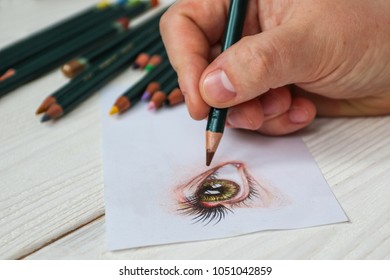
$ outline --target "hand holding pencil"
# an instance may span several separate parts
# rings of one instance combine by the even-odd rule
[[[183,0],[175,4],[164,14],[160,23],[162,36],[171,62],[178,74],[181,89],[184,95],[190,115],[195,119],[201,120],[207,117],[211,107],[220,108],[229,108],[227,116],[227,126],[252,130],[269,135],[281,135],[291,133],[308,126],[316,115],[327,116],[369,116],[390,114],[390,63],[390,28],[388,22],[390,15],[390,2],[319,1],[310,2],[302,1],[271,1],[255,0],[249,1],[242,39],[218,55],[223,37],[230,1]]]

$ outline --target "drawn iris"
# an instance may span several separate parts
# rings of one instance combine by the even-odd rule
[[[215,167],[208,170],[199,175],[186,184],[177,189],[179,204],[178,210],[182,215],[192,216],[193,221],[208,224],[212,222],[216,224],[222,220],[235,207],[246,205],[250,200],[259,195],[255,188],[258,184],[247,171],[243,163],[239,162],[228,162]]]
[[[195,195],[201,203],[206,205],[210,203],[216,203],[228,200],[234,197],[238,194],[240,187],[238,184],[229,180],[221,179],[206,179],[202,184],[198,190]]]

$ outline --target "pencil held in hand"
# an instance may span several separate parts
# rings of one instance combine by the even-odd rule
[[[208,119],[206,130],[206,165],[209,166],[210,165],[216,151],[222,138],[223,133],[227,114],[227,109],[223,109],[211,108]],[[230,5],[227,23],[226,25],[224,38],[222,47],[222,51],[224,51],[240,39],[242,35],[242,31],[246,12],[247,0],[231,0]]]

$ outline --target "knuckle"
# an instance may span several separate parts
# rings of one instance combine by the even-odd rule
[[[249,73],[253,73],[253,77],[250,79],[254,79],[253,83],[258,84],[267,85],[263,90],[268,90],[269,86],[276,87],[276,84],[280,77],[281,61],[282,59],[277,46],[276,47],[276,43],[271,40],[266,42],[258,43],[252,41],[256,41],[249,37],[243,37],[242,42],[243,49],[239,51],[242,53],[245,58],[244,63],[245,67],[247,68]]]

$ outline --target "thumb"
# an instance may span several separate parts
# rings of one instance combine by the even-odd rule
[[[310,73],[313,73],[313,65],[317,65],[321,56],[315,56],[318,52],[307,40],[305,32],[297,28],[289,26],[280,26],[273,29],[254,35],[245,37],[219,55],[203,72],[200,81],[200,90],[203,100],[211,106],[220,108],[233,106],[244,102],[254,98],[266,92],[271,88],[276,88],[297,82],[305,82],[310,80]]]

